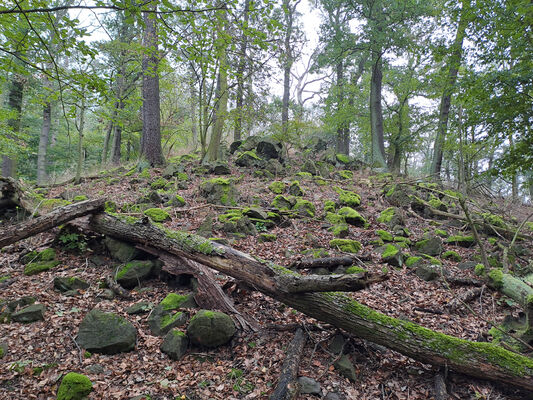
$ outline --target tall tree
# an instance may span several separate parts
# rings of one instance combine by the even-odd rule
[[[241,30],[241,35],[240,39],[241,41],[239,59],[237,70],[237,74],[236,105],[235,109],[236,113],[234,131],[234,140],[236,141],[241,139],[242,131],[242,122],[244,111],[244,92],[245,76],[247,60],[247,53],[249,37],[245,29],[248,28],[250,13],[250,0],[245,0],[243,14],[243,25],[244,29]]]

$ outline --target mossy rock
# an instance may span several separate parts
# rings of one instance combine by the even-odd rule
[[[249,168],[255,167],[256,168],[262,168],[266,165],[265,160],[258,156],[255,149],[238,153],[235,163],[237,166]]]
[[[295,205],[296,201],[294,198],[290,198],[286,196],[282,195],[276,195],[271,204],[272,207],[277,209],[280,210],[289,210],[291,209],[293,205]]]
[[[354,175],[352,171],[348,170],[339,170],[338,172],[337,170],[337,175],[338,175],[340,179],[347,180],[352,180]]]
[[[329,212],[328,212],[325,217],[325,220],[331,224],[333,225],[340,224],[345,224],[346,222],[344,216],[335,213]]]
[[[177,361],[181,359],[186,353],[189,342],[187,335],[183,332],[177,329],[173,329],[167,333],[165,337],[163,342],[160,347],[161,352],[168,355],[170,359]]]
[[[176,293],[170,293],[161,301],[160,305],[164,311],[170,311],[177,310],[181,308],[195,308],[198,306],[192,294],[185,295],[181,295]]]
[[[154,308],[154,304],[148,301],[139,301],[141,302],[136,303],[129,307],[125,310],[127,314],[131,315],[144,314],[149,312]]]
[[[184,171],[184,166],[178,163],[169,163],[162,172],[161,174],[163,178],[169,179],[173,177],[177,176],[177,174]]]
[[[396,267],[401,267],[403,264],[403,256],[400,250],[396,245],[392,244],[388,244],[377,250],[381,253],[381,261]]]
[[[21,263],[23,264],[27,264],[31,262],[50,261],[55,260],[56,258],[56,251],[52,248],[48,248],[39,252],[35,251],[32,251],[25,255],[21,258]]]
[[[378,219],[377,217],[377,222],[383,223],[387,225],[392,229],[394,227],[399,225],[403,225],[403,219],[400,215],[400,210],[394,207],[390,207],[380,212]]]
[[[340,223],[334,225],[328,229],[336,238],[344,238],[348,236],[349,234],[349,225],[345,223]]]
[[[302,252],[303,255],[311,256],[313,258],[322,258],[329,257],[329,254],[327,250],[323,248],[316,248],[312,249],[307,249],[303,251]]]
[[[415,274],[421,279],[425,281],[432,281],[438,278],[440,274],[440,270],[438,266],[433,265],[424,263],[421,263],[416,267]]]
[[[415,242],[415,247],[418,252],[432,256],[439,256],[442,252],[443,249],[442,244],[442,240],[439,236],[434,236],[427,239],[422,240]]]
[[[302,199],[298,199],[292,208],[293,210],[297,212],[300,216],[313,218],[315,215],[315,209],[314,205],[310,201]]]
[[[376,230],[376,234],[384,241],[391,242],[394,240],[394,236],[390,233],[384,230]]]
[[[297,173],[296,172],[296,176],[300,178],[311,179],[313,178],[313,175],[310,173],[301,171]]]
[[[171,218],[170,214],[166,211],[162,209],[158,208],[150,208],[146,210],[145,209],[144,214],[147,216],[153,221],[156,222],[164,222],[170,220],[171,220]]]
[[[335,156],[337,162],[338,162],[345,165],[350,164],[350,160],[351,161],[349,156],[341,153],[337,153]]]
[[[225,205],[229,206],[233,206],[237,205],[239,196],[238,192],[233,181],[229,179],[218,178],[214,178],[202,182],[200,186],[200,195],[205,198],[208,203]]]
[[[440,211],[444,211],[444,212],[448,211],[448,206],[437,197],[433,196],[430,196],[430,198],[428,201],[428,202],[431,207]]]
[[[337,248],[344,252],[353,253],[358,253],[362,248],[362,247],[361,243],[355,240],[347,239],[334,239],[329,242],[330,247],[333,248]]]
[[[326,200],[324,203],[324,211],[327,213],[335,213],[336,207],[336,205],[334,201],[330,200]]]
[[[355,226],[362,227],[366,226],[367,222],[365,218],[363,217],[356,211],[350,207],[342,207],[338,212],[338,214],[344,217],[346,222],[351,225]]]
[[[312,175],[319,175],[319,173],[316,165],[314,161],[310,160],[306,160],[301,169],[302,171],[308,173]]]
[[[417,256],[409,256],[405,261],[405,263],[406,267],[411,268],[416,268],[418,265],[419,264],[423,262],[423,257]]]
[[[141,252],[134,246],[132,244],[117,240],[108,236],[105,236],[104,243],[110,254],[113,258],[121,262],[127,262],[132,260],[139,256]]]
[[[77,277],[55,277],[53,283],[55,289],[63,293],[72,290],[78,290],[76,289],[84,290],[90,287],[90,284],[83,280]]]
[[[73,202],[80,202],[88,200],[88,197],[85,195],[78,195],[73,198]]]
[[[461,257],[458,253],[452,250],[450,250],[443,253],[442,254],[442,258],[453,261],[457,262],[461,261],[462,258]]]
[[[255,225],[250,218],[244,216],[232,220],[229,220],[225,222],[222,228],[223,231],[232,234],[237,237],[242,237],[252,235],[257,235],[257,229]]]
[[[456,245],[467,248],[472,247],[476,244],[474,236],[454,235],[450,236],[446,239],[446,243]]]
[[[173,185],[170,183],[169,185],[169,182],[165,179],[163,177],[159,177],[150,184],[151,189],[157,190],[158,189],[163,189],[167,188],[167,184],[169,186]]]
[[[170,199],[166,204],[167,206],[176,207],[181,207],[185,206],[186,202],[184,198],[182,196],[178,195],[175,195],[170,198]]]
[[[289,188],[288,193],[293,196],[297,196],[299,197],[304,196],[304,192],[300,185],[298,181],[294,181],[290,184]]]
[[[182,308],[193,308],[197,307],[196,303],[191,295],[180,295],[175,293],[171,293],[162,300],[160,304],[155,307],[148,318],[148,324],[153,334],[157,336],[162,336],[168,333],[172,329],[184,325],[187,320],[187,314],[178,310]]]
[[[441,229],[435,229],[434,232],[434,234],[438,236],[443,238],[447,238],[448,237],[448,233],[445,230]]]
[[[340,188],[334,188],[335,191],[339,194],[339,198],[338,202],[340,206],[355,207],[356,207],[360,206],[361,202],[361,198],[359,195],[352,191],[344,190]]]
[[[130,351],[135,348],[137,333],[135,328],[131,323],[121,316],[111,313],[105,313],[96,309],[92,309],[85,317],[80,324],[79,331],[76,341],[80,347],[94,353],[113,354]]]
[[[8,344],[5,342],[0,342],[0,359],[1,359],[7,354],[9,347],[8,349]]]
[[[42,304],[31,304],[11,314],[11,320],[15,322],[28,323],[39,321],[44,321],[44,315],[46,311],[46,307]]]
[[[81,400],[86,399],[92,390],[92,383],[89,378],[84,375],[78,373],[70,372],[64,376],[59,387],[57,395],[57,400]]]
[[[284,182],[280,181],[273,181],[268,187],[270,191],[276,194],[282,194],[285,190],[286,185]]]
[[[366,269],[358,266],[350,266],[352,267],[348,267],[345,272],[347,274],[365,273],[369,272]]]
[[[29,276],[38,274],[42,272],[47,271],[55,267],[60,264],[60,261],[54,260],[50,261],[46,261],[32,262],[26,265],[24,269],[24,275]]]
[[[205,310],[199,310],[191,320],[187,329],[187,333],[192,343],[208,347],[217,347],[226,343],[232,338],[236,331],[236,328],[234,323],[230,316],[221,312]]]
[[[138,285],[149,277],[152,272],[154,266],[154,262],[150,260],[135,260],[127,263],[121,266],[117,271],[115,278],[120,285],[128,289],[130,289]]]
[[[277,240],[277,236],[275,234],[261,233],[258,238],[258,242],[262,243],[269,242],[274,242]]]

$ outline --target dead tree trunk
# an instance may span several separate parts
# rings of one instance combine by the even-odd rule
[[[104,199],[97,199],[95,200],[89,200],[68,205],[64,207],[57,208],[49,213],[34,219],[4,228],[0,234],[0,248],[45,231],[76,218],[92,213],[96,212],[102,209],[104,205]]]
[[[297,380],[300,361],[307,337],[300,327],[296,332],[294,337],[289,346],[285,360],[283,364],[282,369],[278,383],[274,391],[270,396],[270,400],[289,400],[296,399],[299,393],[300,388]]]
[[[290,293],[284,285],[290,275],[299,276],[282,267],[260,260],[231,248],[185,232],[171,231],[163,231],[148,224],[139,223],[129,224],[118,219],[104,214],[96,214],[91,220],[91,226],[95,231],[121,239],[148,245],[182,257],[196,261],[242,281],[277,300],[316,319],[333,325],[359,337],[387,347],[419,361],[447,368],[473,377],[495,381],[527,390],[533,390],[533,360],[508,351],[497,345],[490,343],[476,343],[439,333],[407,321],[396,319],[378,312],[340,293]]]

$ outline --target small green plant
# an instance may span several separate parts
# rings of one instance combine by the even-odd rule
[[[87,243],[84,235],[79,234],[75,233],[64,233],[59,236],[58,240],[62,243],[65,250],[77,251],[84,252],[87,248]]]
[[[267,228],[264,222],[259,221],[255,223],[255,226],[258,232],[266,232],[267,230]]]

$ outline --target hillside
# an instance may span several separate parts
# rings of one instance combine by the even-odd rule
[[[533,337],[511,318],[524,318],[524,306],[502,282],[502,276],[511,276],[533,291],[533,225],[524,222],[532,213],[532,206],[514,205],[482,193],[468,195],[465,204],[487,257],[486,264],[461,207],[462,195],[448,188],[412,178],[394,178],[389,174],[374,174],[346,156],[311,151],[306,154],[274,157],[261,147],[241,148],[227,164],[201,166],[194,154],[172,158],[165,168],[118,167],[84,179],[80,185],[65,184],[45,189],[26,189],[27,212],[43,215],[54,208],[89,199],[105,199],[108,213],[161,223],[164,228],[195,233],[274,264],[292,268],[299,263],[319,258],[348,257],[353,265],[333,265],[298,270],[304,274],[360,274],[364,276],[387,276],[386,280],[349,294],[353,299],[388,316],[473,342],[501,341],[503,348],[531,356]],[[105,286],[106,277],[113,276],[120,282],[121,267],[133,258],[146,261],[158,258],[129,245],[119,250],[133,252],[121,262],[116,247],[89,226],[87,216],[4,247],[0,254],[1,342],[0,399],[54,399],[63,375],[71,371],[86,375],[94,385],[89,399],[267,399],[277,384],[287,350],[298,326],[307,336],[297,375],[309,377],[320,386],[317,394],[300,394],[299,399],[436,399],[435,376],[443,376],[451,399],[520,399],[528,396],[516,387],[468,377],[422,363],[303,314],[226,275],[215,273],[215,278],[242,317],[254,322],[257,330],[238,330],[229,343],[216,347],[190,345],[182,358],[174,361],[160,350],[164,337],[155,335],[148,322],[153,310],[169,293],[194,294],[195,283],[189,274],[178,276],[154,261],[150,275],[137,276],[137,282],[123,284],[128,290],[122,297]],[[137,335],[134,350],[114,354],[87,352],[78,342],[79,327],[86,315],[94,309],[123,316],[134,326]],[[45,307],[44,320],[30,323],[15,322],[12,315],[32,302],[12,303],[28,296]],[[90,285],[65,292],[58,290],[57,277],[76,277]],[[37,257],[53,262],[47,270],[29,275],[24,273]],[[3,214],[1,229],[6,231],[23,216],[11,210]],[[198,308],[190,304],[180,308],[187,320],[179,329],[184,332]],[[495,328],[505,321],[515,334],[511,338]],[[127,313],[129,307],[145,301],[136,314]],[[54,250],[48,259],[31,251]]]

